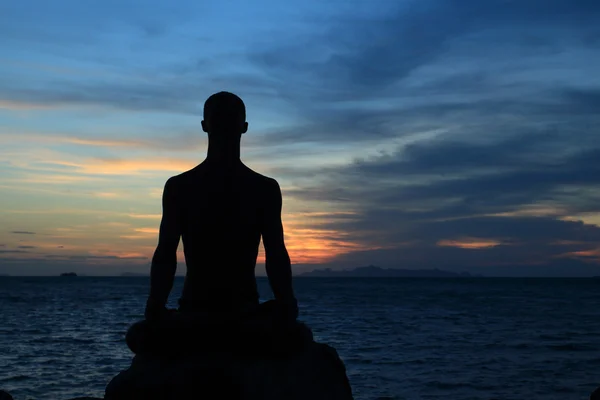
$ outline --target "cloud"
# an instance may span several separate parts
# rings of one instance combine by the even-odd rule
[[[15,101],[5,100],[0,100],[0,110],[19,111],[43,110],[45,110],[56,108],[50,105],[36,104],[27,103]]]
[[[18,246],[19,249],[32,249],[36,248],[36,246],[24,245]]]
[[[438,130],[447,136],[487,135],[492,121],[497,127],[491,134],[497,134],[499,129],[510,136],[541,128],[530,120],[539,117],[556,127],[558,114],[578,124],[584,115],[591,117],[598,110],[594,90],[584,90],[584,94],[575,94],[588,83],[583,77],[600,65],[600,57],[593,54],[588,38],[600,35],[592,17],[600,14],[599,7],[588,0],[573,4],[563,1],[517,3],[495,0],[483,3],[468,1],[433,1],[411,2],[378,16],[334,21],[324,33],[321,29],[313,36],[298,37],[292,44],[267,49],[250,58],[261,68],[286,83],[277,94],[296,107],[306,120],[286,130],[269,132],[265,140],[290,145],[304,143],[368,146]]]
[[[140,8],[137,2],[130,0],[116,2],[111,0],[100,4],[67,0],[58,5],[50,6],[45,1],[35,1],[36,15],[31,15],[31,2],[26,5],[14,3],[3,5],[2,9],[3,21],[0,32],[6,39],[17,40],[21,43],[26,43],[30,46],[40,43],[45,44],[52,43],[55,47],[68,46],[75,47],[85,45],[94,45],[101,41],[102,33],[109,32],[123,33],[129,31],[135,36],[147,36],[151,39],[155,39],[179,24],[190,20],[191,16],[205,9],[194,2],[183,1],[177,9],[167,7],[161,2],[151,1],[148,7]],[[73,22],[65,26],[64,20],[67,11]],[[135,31],[131,32],[132,27]]]
[[[4,249],[0,250],[0,254],[18,253],[28,253],[27,251],[21,250],[2,250]]]
[[[138,219],[161,219],[162,215],[160,214],[128,214],[127,216],[131,218]]]
[[[600,14],[600,9],[593,1],[585,0],[570,2],[560,0],[552,1],[535,0],[524,3],[493,0],[482,3],[473,0],[427,1],[411,1],[399,6],[394,10],[387,9],[378,16],[347,18],[334,21],[329,30],[305,38],[293,44],[265,51],[257,57],[257,61],[279,76],[311,82],[311,92],[326,95],[344,96],[353,95],[367,96],[375,90],[387,94],[385,89],[406,78],[421,67],[433,64],[440,58],[448,55],[460,41],[468,40],[469,48],[483,51],[485,56],[490,51],[512,51],[506,43],[514,43],[523,48],[542,49],[550,42],[556,46],[558,36],[564,36],[566,30],[584,42],[590,37],[590,32],[598,32],[594,18]],[[306,46],[307,43],[326,43],[331,50],[325,56],[321,46]],[[487,48],[492,40],[497,43],[494,49]],[[325,80],[330,81],[329,85],[318,87]]]
[[[29,235],[33,235],[37,234],[35,232],[27,231],[11,231],[12,234]]]
[[[484,249],[498,246],[503,243],[500,241],[487,239],[473,238],[461,238],[457,240],[441,240],[436,243],[437,246],[446,247],[454,247],[464,249]]]
[[[83,163],[62,163],[58,161],[54,163],[61,165],[70,166],[78,170],[82,173],[91,174],[110,175],[135,174],[154,171],[162,172],[166,171],[181,172],[191,168],[198,163],[191,160],[184,160],[173,158],[167,158],[146,160],[140,159],[102,158],[88,160]]]
[[[143,145],[143,141],[131,140],[124,140],[102,139],[86,138],[66,137],[61,140],[68,143],[83,145],[87,146],[108,147],[139,147]]]
[[[140,233],[149,234],[153,235],[158,234],[159,231],[158,228],[151,228],[145,227],[143,228],[138,228],[134,229],[135,231]]]
[[[365,249],[337,255],[333,263],[378,263],[390,266],[413,265],[425,266],[490,264],[491,260],[528,264],[535,260],[550,262],[556,257],[580,257],[585,254],[594,254],[600,235],[598,226],[581,222],[568,216],[584,213],[600,214],[599,200],[600,148],[594,146],[583,125],[574,141],[570,131],[543,130],[523,133],[518,123],[507,136],[490,130],[484,140],[476,141],[466,135],[453,139],[437,136],[405,144],[380,155],[357,160],[349,164],[319,171],[320,180],[287,190],[284,194],[298,201],[334,204],[341,209],[353,211],[352,218],[339,218],[324,223],[323,228],[347,233],[347,241],[361,244]],[[578,241],[574,244],[565,245],[566,241]],[[536,116],[529,121],[540,121]]]
[[[111,79],[72,79],[44,85],[14,85],[7,81],[2,89],[7,102],[46,106],[58,104],[103,106],[123,110],[158,111],[199,114],[201,104],[210,93],[225,87],[235,88],[244,95],[257,100],[275,98],[314,117],[325,117],[323,127],[344,121],[331,105],[366,100],[393,103],[415,97],[415,89],[422,90],[422,70],[450,58],[466,46],[486,61],[495,54],[502,58],[514,53],[528,60],[527,55],[546,54],[552,46],[560,51],[570,46],[591,47],[595,42],[598,31],[594,21],[599,14],[598,7],[589,0],[569,2],[556,0],[548,1],[535,0],[523,4],[494,0],[481,3],[472,0],[410,2],[395,5],[381,4],[380,11],[350,18],[345,14],[327,17],[327,26],[319,18],[306,27],[316,33],[307,34],[307,28],[290,32],[279,40],[271,35],[269,46],[249,46],[247,51],[212,52],[208,55],[190,54],[186,35],[178,35],[181,44],[171,37],[171,49],[177,57],[161,64],[154,58],[153,68],[145,68],[120,61],[130,68],[125,76]],[[86,32],[97,36],[107,28],[128,42],[139,38],[136,33],[122,29],[126,25],[136,26],[142,35],[159,36],[170,31],[169,24],[182,18],[191,23],[201,14],[166,11],[159,21],[140,22],[138,15],[124,14],[116,18],[104,11],[93,15],[77,6],[69,12],[78,14],[77,22],[95,20],[93,29],[86,25]],[[36,40],[79,41],[81,33],[73,27],[63,36],[56,36],[62,29],[41,33],[54,23],[58,29],[61,14],[50,13],[43,16],[44,23],[19,32],[22,27],[13,23],[4,26],[4,35],[13,35],[22,40],[25,35],[41,35]],[[78,48],[79,57],[104,65],[114,63],[113,58],[93,56]],[[93,44],[110,46],[116,52],[132,50],[98,40]],[[24,10],[12,6],[5,15],[23,15]],[[231,64],[247,65],[246,69],[222,68]],[[467,71],[466,78],[482,76],[480,72]],[[153,2],[149,14],[156,12],[158,4]],[[399,82],[413,80],[412,84],[399,86]],[[197,7],[186,1],[184,9]],[[448,70],[439,69],[438,74],[448,74]],[[344,116],[355,114],[356,110],[350,110]],[[115,55],[114,60],[123,60]]]
[[[102,198],[107,199],[111,199],[120,197],[118,193],[110,192],[96,192],[92,194],[94,195],[93,196]]]
[[[148,257],[139,255],[129,256],[104,255],[103,255],[75,255],[71,256],[67,256],[66,259],[76,261],[82,261],[105,260],[125,260],[123,259],[132,260],[148,260]]]
[[[395,267],[435,267],[456,269],[462,267],[474,268],[499,265],[517,265],[548,264],[576,252],[586,252],[596,249],[600,234],[598,227],[546,218],[518,218],[496,217],[494,218],[468,218],[460,220],[423,223],[410,223],[392,233],[388,231],[385,238],[377,238],[379,243],[386,243],[381,240],[388,239],[389,248],[340,255],[334,261],[340,265],[360,265],[366,263],[372,263]],[[402,239],[408,243],[403,246],[398,245]],[[562,262],[568,267],[569,260]]]
[[[138,80],[133,72],[128,79],[108,82],[101,80],[96,82],[92,80],[82,81],[78,80],[64,81],[59,84],[47,84],[41,87],[31,87],[6,83],[0,86],[3,90],[2,104],[10,105],[10,109],[30,109],[65,108],[78,109],[84,107],[107,108],[120,111],[155,112],[201,116],[203,103],[209,95],[226,87],[236,88],[235,91],[247,99],[267,97],[273,84],[267,79],[247,73],[231,73],[221,77],[207,78],[207,71],[179,74],[172,70],[166,75],[158,73],[150,79]],[[240,62],[243,62],[242,56],[238,56]]]
[[[12,128],[0,128],[0,143],[8,146],[17,143],[31,145],[59,146],[74,145],[84,148],[104,148],[109,150],[144,151],[168,150],[173,151],[200,151],[206,147],[200,129],[199,122],[197,126],[193,126],[188,130],[182,129],[165,135],[163,127],[145,127],[143,133],[139,133],[137,128],[132,132],[123,133],[119,134],[126,137],[116,138],[103,132],[92,134],[86,136],[63,133],[63,134],[36,131],[20,130]],[[151,135],[147,134],[150,129]]]
[[[57,172],[57,175],[49,176],[50,183],[81,181],[87,179],[77,175],[93,176],[89,179],[98,178],[93,175],[104,177],[114,175],[138,175],[156,172],[161,173],[167,171],[174,172],[182,172],[191,168],[197,164],[197,160],[177,158],[156,157],[152,158],[140,158],[104,157],[86,158],[79,156],[74,157],[61,153],[51,153],[52,158],[47,158],[32,151],[26,159],[22,154],[18,160],[15,156],[14,166],[23,170],[39,172],[43,174],[25,177],[36,183],[41,183],[50,172]]]

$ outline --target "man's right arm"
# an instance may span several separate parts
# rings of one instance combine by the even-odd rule
[[[265,264],[266,271],[275,299],[293,308],[294,318],[297,318],[297,304],[293,290],[292,282],[291,263],[284,241],[284,235],[281,217],[282,205],[282,194],[278,183],[274,180],[270,180],[268,184],[268,189],[266,195],[264,208],[263,221],[262,236],[266,259]]]

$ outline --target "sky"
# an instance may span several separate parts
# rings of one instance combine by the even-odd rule
[[[146,272],[156,245],[164,181],[202,162],[208,141],[200,126],[203,103],[210,94],[226,89],[245,100],[250,131],[242,139],[242,160],[254,170],[277,179],[283,191],[283,224],[295,273],[323,267],[350,268],[372,264],[388,268],[437,268],[499,275],[600,276],[600,44],[600,4],[595,0],[370,0],[324,1],[227,0],[219,2],[135,0],[9,0],[0,2],[0,272],[15,275],[57,274],[66,270],[107,276],[125,271]]]

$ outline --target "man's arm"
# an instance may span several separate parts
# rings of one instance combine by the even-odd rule
[[[169,294],[172,288],[177,264],[177,258],[176,254],[180,239],[181,231],[181,223],[176,196],[176,187],[175,189],[172,177],[166,182],[163,193],[162,202],[163,213],[159,233],[158,245],[153,256],[151,270],[151,284],[150,293],[146,308],[146,318],[152,317],[164,310],[168,299]]]
[[[265,263],[266,271],[275,299],[293,306],[297,315],[297,307],[292,285],[291,261],[284,242],[284,235],[281,217],[282,205],[282,196],[280,188],[276,181],[272,180],[269,185],[269,188],[266,194],[262,236],[265,251],[266,261]]]

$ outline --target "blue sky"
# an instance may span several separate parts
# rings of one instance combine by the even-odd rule
[[[242,157],[249,166],[278,180],[283,188],[286,237],[296,272],[322,266],[338,268],[375,264],[387,267],[460,269],[501,274],[600,274],[599,143],[600,71],[600,6],[594,1],[505,1],[495,0],[298,2],[78,1],[36,1],[5,1],[0,4],[0,227],[0,272],[15,274],[54,274],[67,268],[99,275],[146,269],[156,242],[162,188],[166,179],[203,160],[207,140],[200,128],[202,102],[215,91],[230,90],[246,101],[250,131],[243,139]]]

